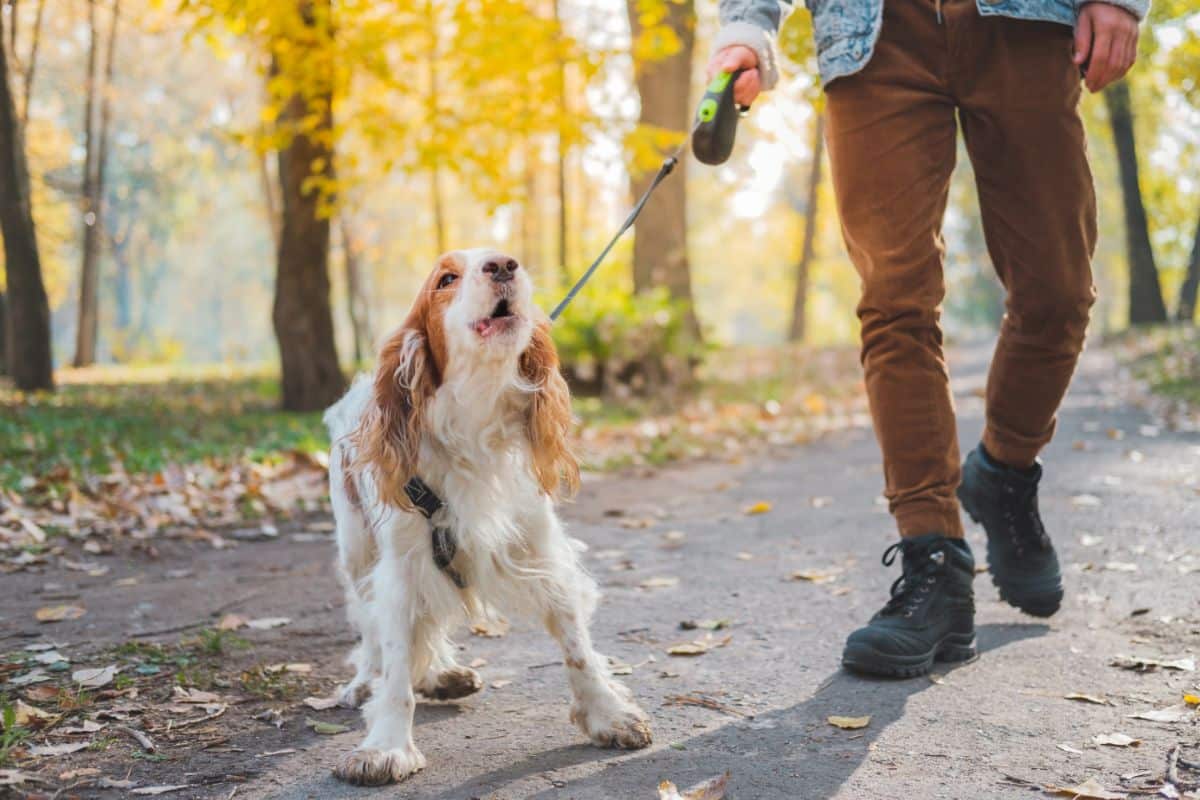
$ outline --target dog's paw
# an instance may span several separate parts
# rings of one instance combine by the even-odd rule
[[[571,709],[571,719],[589,738],[594,745],[605,748],[641,749],[650,745],[653,739],[647,715],[633,702],[618,701],[584,706],[577,704]]]
[[[426,764],[424,756],[411,744],[408,748],[386,750],[365,748],[357,749],[346,755],[333,770],[335,777],[353,785],[368,786],[376,786],[401,781],[424,768]]]
[[[483,682],[479,674],[473,669],[466,667],[456,666],[430,676],[416,687],[417,692],[427,698],[440,701],[457,699],[471,695],[481,690],[483,686]]]
[[[371,696],[370,681],[354,681],[338,688],[338,706],[345,708],[354,709],[362,706]]]

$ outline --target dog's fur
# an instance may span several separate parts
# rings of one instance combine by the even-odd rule
[[[330,486],[336,520],[340,573],[346,589],[349,618],[362,640],[350,657],[357,673],[341,691],[342,704],[363,707],[368,730],[365,740],[334,769],[337,776],[356,785],[398,781],[426,766],[412,739],[414,691],[436,700],[473,694],[483,686],[478,673],[456,663],[448,632],[453,625],[490,616],[497,610],[539,618],[562,648],[573,701],[570,717],[596,745],[639,749],[652,741],[646,717],[592,647],[587,625],[597,597],[595,584],[579,563],[583,544],[568,537],[553,507],[556,494],[576,489],[580,471],[569,446],[570,402],[546,319],[533,303],[530,278],[512,259],[490,250],[466,250],[443,255],[426,281],[403,325],[384,343],[374,379],[360,377],[325,417],[331,435]],[[403,488],[414,474],[426,482],[447,505],[435,520],[452,528],[459,547],[453,564],[468,586],[461,590],[434,564],[429,521],[415,511]],[[511,317],[492,318],[504,299]]]

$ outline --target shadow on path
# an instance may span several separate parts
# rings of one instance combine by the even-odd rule
[[[560,784],[547,774],[546,781],[555,785],[533,796],[539,800],[609,800],[631,796],[624,787],[645,786],[636,796],[649,797],[660,780],[670,779],[683,788],[729,768],[733,772],[729,800],[806,800],[831,797],[866,759],[871,743],[904,714],[908,698],[932,685],[926,677],[900,681],[867,679],[838,670],[828,677],[809,699],[791,707],[768,712],[642,755],[620,758],[623,754],[577,745],[537,753],[511,766],[473,777],[454,787],[429,796],[429,800],[461,800],[503,790],[508,785],[533,776],[589,762],[613,761],[594,775]],[[977,636],[980,655],[1012,643],[1046,634],[1050,628],[1043,624],[991,624],[978,627]],[[870,713],[871,726],[860,732],[839,731],[826,724],[828,715],[858,715]],[[945,672],[970,667],[965,665],[938,665]],[[608,774],[616,766],[620,774]]]

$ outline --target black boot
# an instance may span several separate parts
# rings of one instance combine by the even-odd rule
[[[935,660],[962,661],[975,657],[974,609],[972,583],[974,576],[974,560],[967,542],[937,534],[929,534],[918,537],[904,539],[886,549],[882,560],[885,567],[894,563],[897,552],[902,553],[902,575],[892,584],[890,600],[867,624],[849,635],[843,654],[843,665],[852,671],[892,677],[910,677],[928,673]]]
[[[1059,609],[1063,596],[1061,569],[1053,546],[1046,532],[1038,510],[1037,489],[1042,473],[1040,463],[1025,472],[994,461],[981,445],[969,454],[964,464],[958,495],[961,505],[972,519],[983,526],[986,532],[989,570],[1003,600],[1025,612],[1038,617],[1050,617]]]

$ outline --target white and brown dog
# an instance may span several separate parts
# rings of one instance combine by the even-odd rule
[[[414,691],[434,699],[455,699],[478,691],[483,683],[475,671],[455,663],[450,627],[500,611],[539,618],[561,646],[573,699],[570,717],[599,747],[643,748],[652,741],[646,716],[593,648],[587,626],[597,598],[596,584],[580,565],[581,543],[568,537],[553,507],[556,494],[577,488],[580,470],[568,442],[571,420],[570,400],[544,314],[533,304],[531,280],[514,259],[490,250],[465,250],[442,256],[423,286],[404,324],[384,343],[374,378],[361,377],[325,417],[331,436],[330,481],[341,572],[348,599],[348,616],[362,640],[351,656],[357,674],[342,690],[343,705],[365,705],[366,739],[335,768],[335,775],[354,784],[379,784],[403,779],[426,765],[412,738]]]

